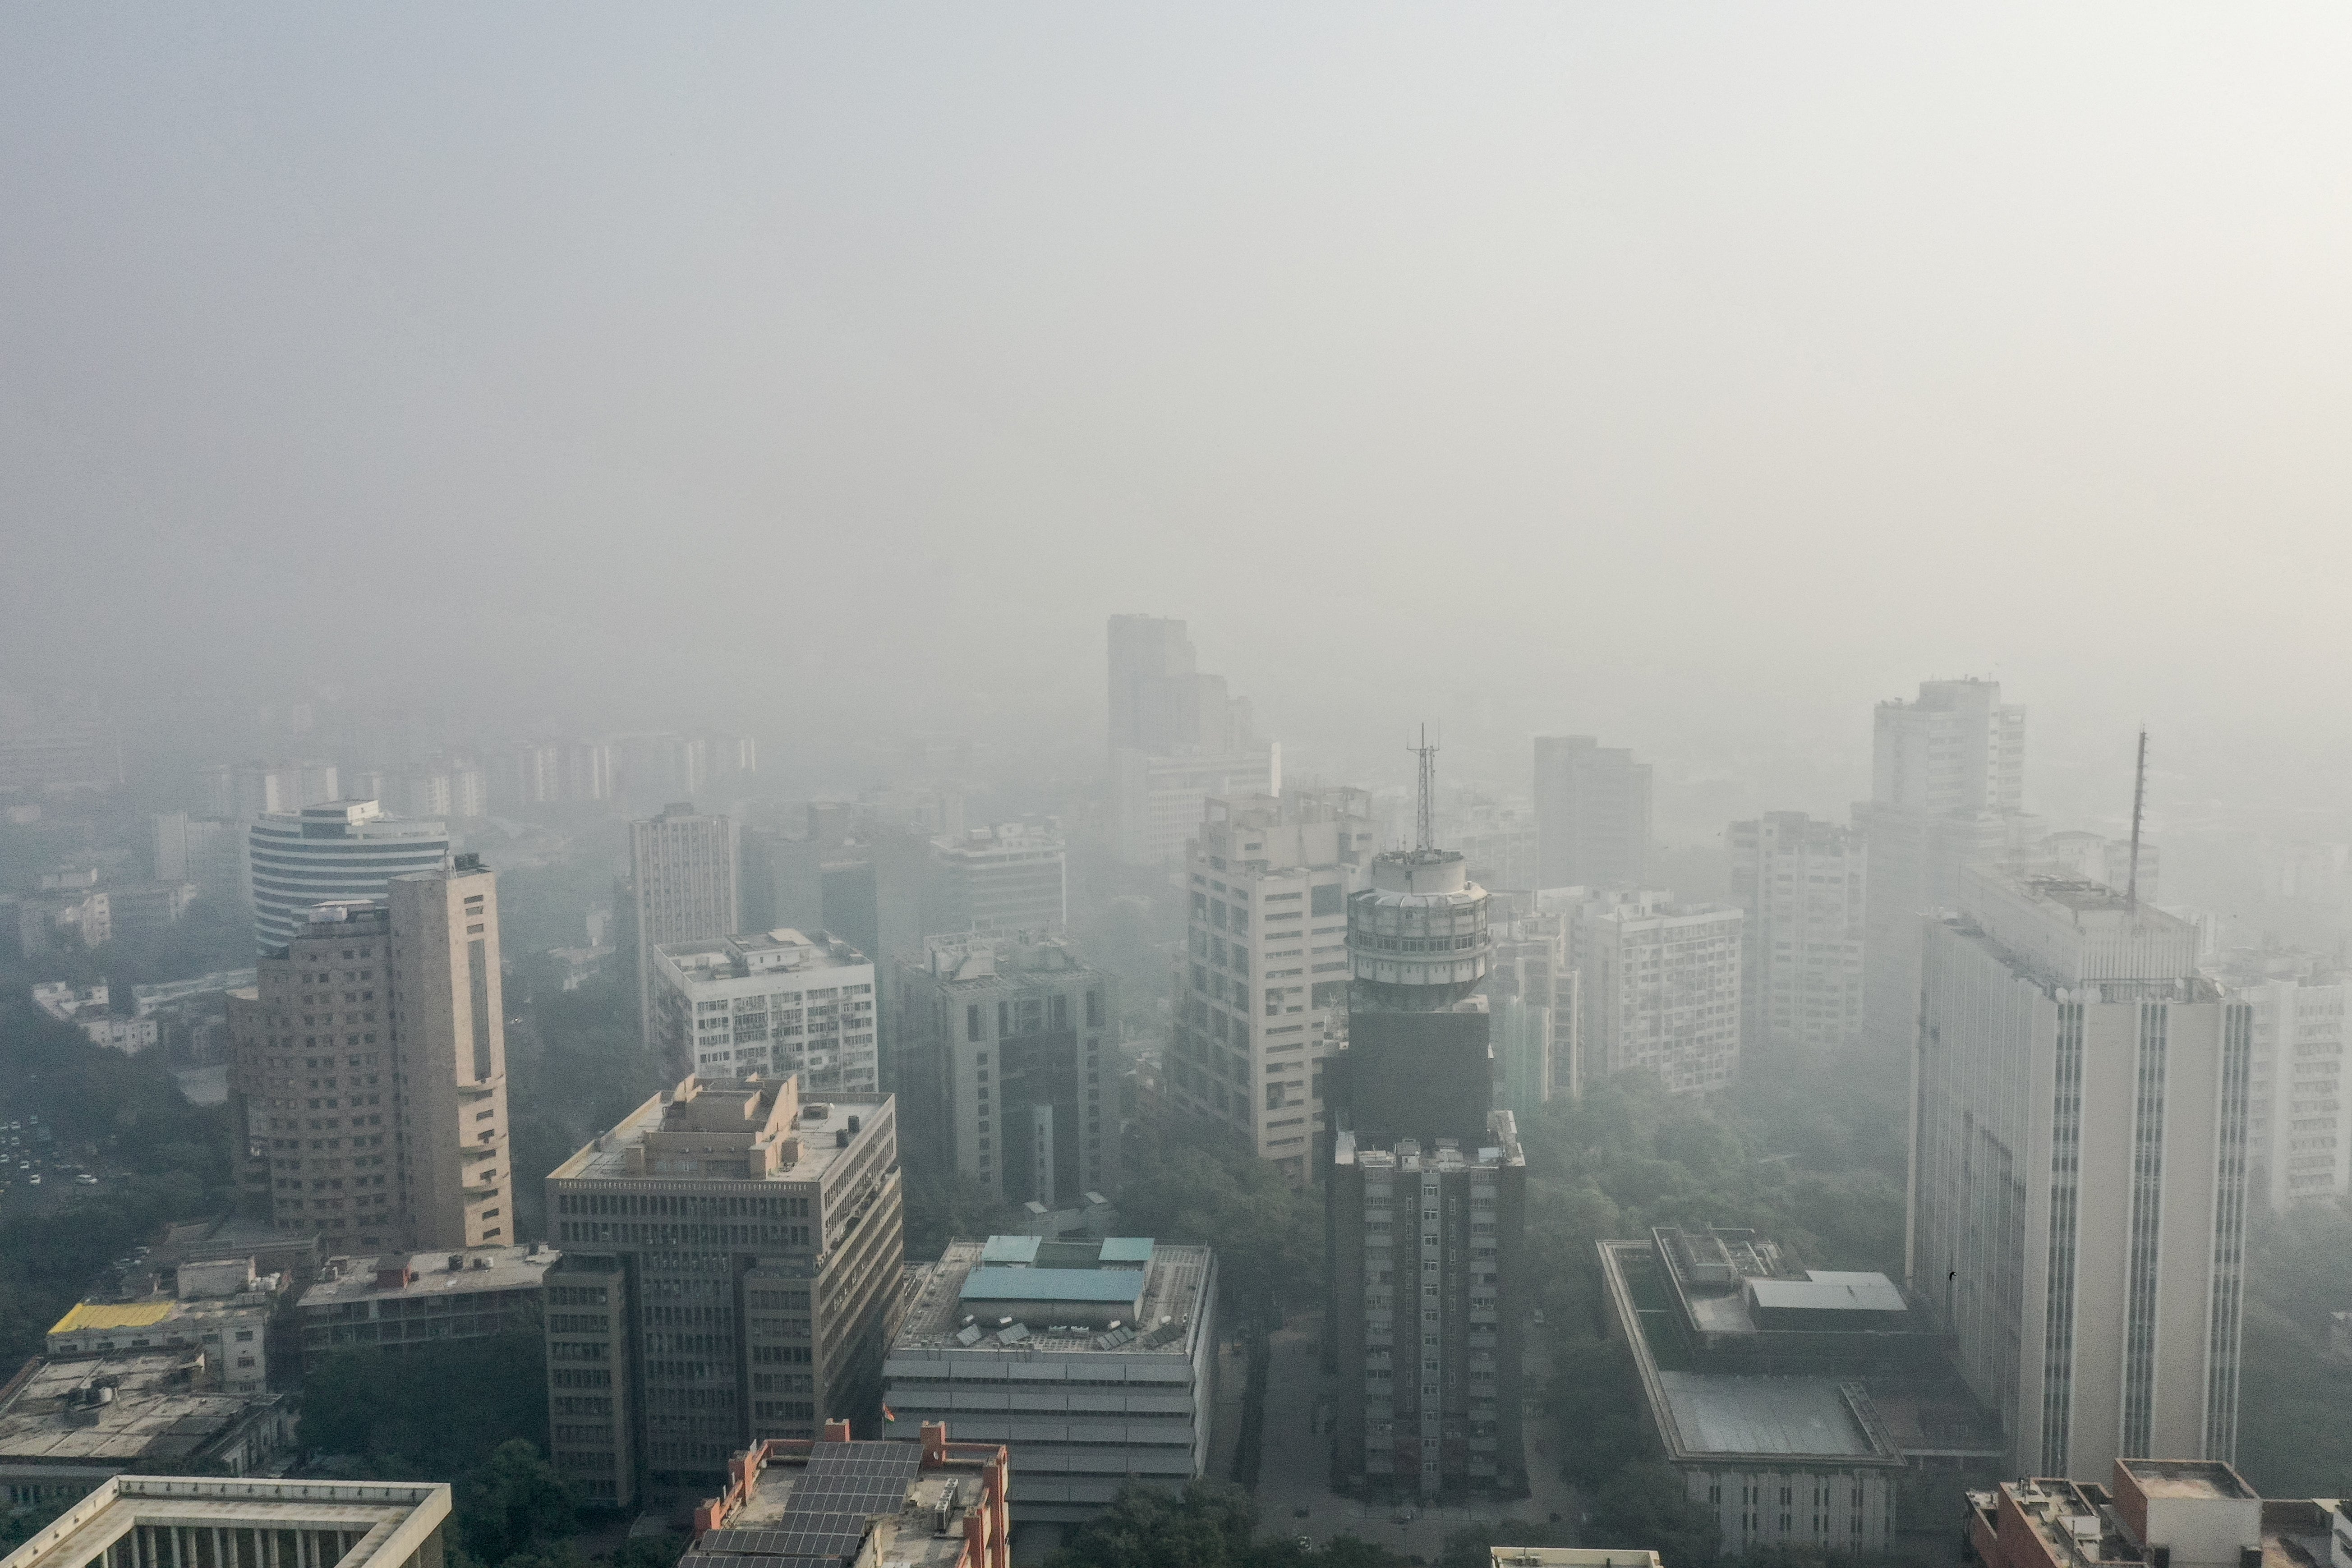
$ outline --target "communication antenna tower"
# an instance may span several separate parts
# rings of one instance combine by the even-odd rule
[[[2132,818],[2126,896],[2127,909],[2137,911],[2137,889],[2142,834],[2147,745],[2147,732],[2143,725],[2138,733],[2134,802]]]
[[[1429,741],[1426,723],[1421,726],[1420,744],[1408,746],[1418,757],[1418,782],[1415,849],[1420,852],[1427,852],[1434,848],[1433,837],[1434,760],[1439,748]]]

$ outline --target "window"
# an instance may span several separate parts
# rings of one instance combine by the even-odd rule
[[[981,1005],[976,1003],[967,1005],[967,1041],[978,1041],[983,1037]]]

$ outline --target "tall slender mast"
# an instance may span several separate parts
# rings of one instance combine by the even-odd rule
[[[2134,802],[2131,829],[2127,895],[2127,908],[2137,912],[2137,888],[2139,865],[2145,793],[2147,734],[2144,726],[2138,735]]]
[[[1427,852],[1434,847],[1433,819],[1434,759],[1439,747],[1429,742],[1426,723],[1421,727],[1421,744],[1408,747],[1418,756],[1418,784],[1415,849]]]

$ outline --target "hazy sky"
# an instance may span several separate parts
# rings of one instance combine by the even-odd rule
[[[1339,768],[1389,753],[1424,715],[1504,758],[1532,731],[1599,729],[1666,757],[1734,759],[1829,810],[1866,766],[1868,704],[1932,674],[1995,673],[2033,708],[2041,781],[2122,754],[2143,717],[2223,786],[2337,797],[2305,764],[2347,754],[2352,499],[2352,16],[2343,6],[113,6],[22,4],[0,13],[0,671],[26,687],[290,689],[309,664],[365,687],[492,706],[659,709],[672,683],[693,682],[705,717],[768,730],[872,711],[880,724],[1097,723],[1103,616],[1115,609],[1176,614],[1304,760]]]

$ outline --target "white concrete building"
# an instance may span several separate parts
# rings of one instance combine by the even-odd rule
[[[1065,926],[1067,916],[1065,868],[1065,841],[1057,818],[1034,818],[967,829],[962,835],[934,840],[934,855],[941,874],[947,931],[1009,931],[1054,930]]]
[[[2104,1478],[2119,1456],[2229,1459],[2235,1449],[2252,1009],[2194,973],[2194,929],[2097,884],[1990,869],[1962,871],[1959,910],[1927,927],[1911,1137],[1907,1283],[1957,1340],[1963,1373],[2011,1435],[2008,1474]]]
[[[224,1391],[237,1394],[265,1394],[268,1381],[268,1326],[289,1281],[278,1274],[257,1275],[249,1258],[181,1264],[173,1279],[174,1293],[123,1301],[84,1301],[72,1308],[47,1332],[46,1353],[54,1359],[79,1358],[161,1350],[203,1352]]]
[[[1745,912],[1741,979],[1744,1041],[1748,1049],[1840,1050],[1860,1040],[1863,1028],[1867,850],[1859,833],[1794,812],[1778,812],[1729,826],[1732,898]]]
[[[1186,948],[1178,957],[1175,1016],[1166,1081],[1179,1105],[1229,1124],[1297,1185],[1308,1182],[1315,1132],[1324,1125],[1323,1062],[1344,1040],[1349,965],[1346,947],[1347,896],[1366,885],[1376,846],[1368,794],[1360,790],[1333,789],[1278,796],[1246,795],[1209,798],[1197,820],[1187,868],[1190,912]]]
[[[1738,1077],[1741,1046],[1741,952],[1745,915],[1732,904],[1677,902],[1665,891],[1594,892],[1578,889],[1546,896],[1546,908],[1566,909],[1574,918],[1570,947],[1578,967],[1582,1013],[1580,1079],[1587,1087],[1599,1076],[1635,1068],[1654,1073],[1675,1092],[1722,1089]]]
[[[886,1400],[901,1423],[947,1422],[961,1440],[1006,1444],[1018,1458],[1011,1506],[1014,1521],[1078,1522],[1100,1513],[1131,1480],[1176,1488],[1205,1473],[1214,1395],[1216,1270],[1211,1248],[1121,1237],[1079,1243],[1003,1236],[950,1243],[938,1263],[909,1267],[903,1297],[904,1321],[885,1359]]]
[[[725,816],[696,813],[689,802],[667,805],[657,816],[630,823],[630,856],[642,1037],[648,1049],[655,1046],[654,950],[675,943],[722,941],[741,928],[741,909],[739,891],[739,840],[736,823]],[[683,1060],[676,1065],[681,1073],[693,1064]]]
[[[385,815],[377,800],[333,800],[304,806],[299,813],[261,816],[249,826],[249,845],[257,943],[264,955],[282,952],[303,921],[305,911],[318,905],[384,900],[394,877],[441,869],[451,849],[446,823],[436,820],[415,820]]]
[[[2346,1105],[2347,986],[2345,976],[2332,965],[2307,958],[2224,966],[2221,978],[2231,995],[2252,1005],[2252,1031],[2247,1129],[2248,1152],[2252,1186],[2272,1209],[2338,1201],[2352,1188],[2352,1108]]]
[[[1120,751],[1113,759],[1114,846],[1119,858],[1137,865],[1171,866],[1179,865],[1208,801],[1219,797],[1279,795],[1282,784],[1279,743],[1269,742],[1240,751],[1157,755],[1136,751]]]
[[[878,1085],[874,964],[863,953],[822,931],[808,935],[782,927],[775,931],[656,947],[652,954],[656,1046],[694,1075],[710,1079],[801,1075],[810,1098],[875,1094]]]
[[[245,832],[233,821],[192,816],[185,813],[157,814],[152,819],[154,878],[157,881],[194,884],[199,897],[215,900],[244,897],[246,889]]]

